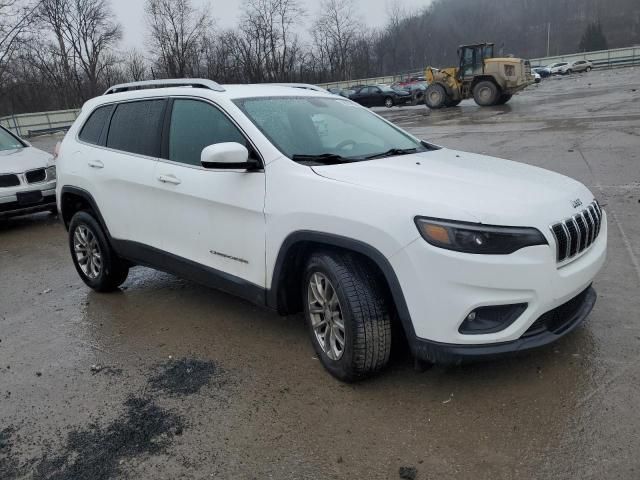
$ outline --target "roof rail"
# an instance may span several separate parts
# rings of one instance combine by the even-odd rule
[[[204,88],[220,92],[224,92],[225,90],[221,85],[209,79],[187,78],[181,79],[168,79],[141,81],[115,85],[106,90],[103,95],[105,95],[133,90],[141,89],[158,88],[176,86],[182,86],[196,88]]]

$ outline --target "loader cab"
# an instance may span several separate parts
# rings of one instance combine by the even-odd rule
[[[469,79],[484,73],[484,60],[487,58],[493,58],[494,54],[494,43],[483,43],[481,44],[463,45],[458,48],[458,55],[460,63],[458,71],[458,80]]]

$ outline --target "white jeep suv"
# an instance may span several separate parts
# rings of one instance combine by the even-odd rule
[[[606,258],[607,216],[586,186],[562,175],[520,163],[442,148],[410,135],[364,107],[336,95],[281,86],[241,85],[221,86],[209,80],[184,79],[118,85],[86,103],[59,149],[57,199],[68,231],[71,256],[82,281],[97,291],[112,291],[125,281],[130,266],[146,265],[209,285],[284,313],[304,312],[313,346],[326,369],[340,380],[353,381],[381,370],[389,359],[393,336],[405,337],[413,355],[420,360],[449,365],[524,350],[553,342],[576,327],[591,312],[596,296],[590,284]]]

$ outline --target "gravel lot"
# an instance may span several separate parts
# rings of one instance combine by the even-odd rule
[[[434,368],[423,373],[414,372],[410,358],[399,354],[381,377],[360,384],[344,386],[325,373],[314,355],[300,316],[282,318],[237,299],[166,274],[143,268],[135,268],[119,294],[94,294],[80,281],[71,263],[64,229],[54,216],[40,214],[0,222],[0,478],[71,479],[188,479],[223,478],[246,479],[392,479],[414,475],[416,479],[470,478],[477,479],[548,478],[579,479],[640,478],[640,415],[640,167],[640,69],[628,68],[545,80],[500,107],[480,108],[466,100],[457,108],[430,112],[424,107],[395,108],[378,112],[421,137],[449,147],[513,159],[571,175],[591,187],[609,213],[609,251],[607,263],[594,283],[600,298],[584,326],[556,344],[523,357],[453,369]],[[52,151],[56,136],[33,138],[34,145]]]

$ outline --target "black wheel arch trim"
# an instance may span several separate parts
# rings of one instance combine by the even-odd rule
[[[304,230],[291,233],[285,238],[279,250],[273,270],[271,288],[267,290],[266,301],[268,308],[279,310],[279,290],[282,284],[283,276],[283,271],[291,249],[298,243],[309,242],[353,251],[366,257],[376,265],[383,274],[395,305],[396,311],[412,349],[415,342],[413,341],[416,337],[411,318],[403,292],[394,270],[386,256],[374,247],[364,242],[348,237],[327,233],[309,230]]]
[[[61,188],[60,203],[60,211],[62,215],[64,226],[68,231],[70,219],[64,221],[64,204],[63,199],[66,194],[72,194],[80,197],[87,201],[94,212],[100,225],[103,229],[109,241],[112,239],[103,217],[93,196],[87,191],[78,187],[65,185]]]

